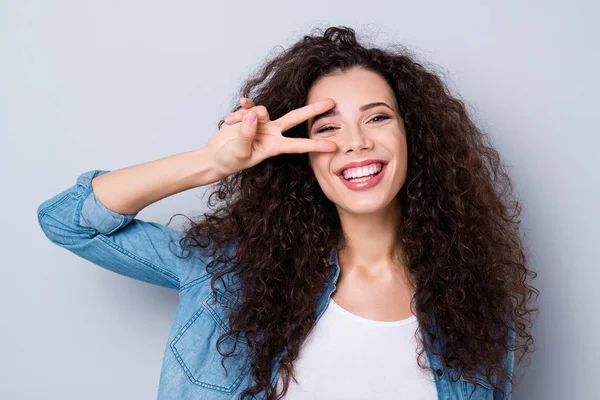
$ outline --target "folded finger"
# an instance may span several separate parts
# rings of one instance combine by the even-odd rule
[[[251,100],[246,97],[241,97],[240,100],[240,105],[245,108],[250,108],[254,106],[255,105]]]
[[[246,97],[240,97],[240,105],[243,109],[228,114],[224,117],[224,121],[229,125],[236,123],[241,121],[247,109],[254,107],[254,103]]]
[[[224,119],[227,124],[230,125],[240,122],[243,118],[246,113],[251,110],[256,113],[258,117],[258,121],[263,123],[269,121],[269,116],[268,112],[264,106],[252,106],[251,108],[239,110],[233,113],[227,115]]]

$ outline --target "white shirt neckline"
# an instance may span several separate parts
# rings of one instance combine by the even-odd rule
[[[404,319],[395,321],[381,321],[364,318],[354,314],[348,311],[335,302],[333,298],[330,297],[330,302],[336,310],[346,316],[353,319],[357,322],[367,325],[374,326],[386,326],[390,327],[395,326],[401,326],[408,325],[412,323],[417,322],[417,318],[414,314]]]

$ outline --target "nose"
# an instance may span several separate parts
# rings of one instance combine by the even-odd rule
[[[361,126],[353,126],[351,127],[347,127],[345,132],[340,136],[342,137],[341,141],[338,145],[343,153],[347,153],[351,151],[358,153],[369,150],[373,147],[373,141],[370,137]]]

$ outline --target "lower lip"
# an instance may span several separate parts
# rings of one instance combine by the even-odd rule
[[[338,175],[338,176],[344,185],[351,190],[359,191],[368,189],[378,184],[382,179],[387,167],[388,163],[384,164],[380,173],[379,174],[364,182],[350,182],[343,178],[343,175]]]

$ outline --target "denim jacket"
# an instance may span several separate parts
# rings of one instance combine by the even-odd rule
[[[226,374],[221,364],[222,358],[216,349],[216,340],[227,328],[227,310],[235,305],[231,295],[225,291],[221,280],[216,281],[216,302],[210,288],[210,276],[204,268],[208,260],[201,257],[176,257],[171,250],[168,242],[177,244],[182,233],[157,223],[143,221],[134,217],[138,214],[120,214],[106,208],[95,196],[90,182],[93,177],[109,172],[105,170],[93,170],[80,174],[73,186],[42,202],[38,207],[38,221],[44,233],[51,242],[99,266],[134,279],[179,290],[179,302],[164,353],[157,400],[213,400],[238,399],[242,391],[254,383],[248,364],[244,363],[247,346],[242,334],[236,347],[236,356],[225,359]],[[425,346],[428,361],[432,367],[439,400],[467,400],[472,389],[476,389],[471,399],[500,400],[501,396],[487,381],[484,376],[478,377],[475,386],[462,378],[451,378],[455,371],[443,368],[441,359]],[[315,311],[318,320],[324,312],[335,289],[340,270],[336,252],[332,250],[329,257],[331,277],[323,291]],[[274,386],[279,376],[278,363],[275,359],[272,377]],[[514,356],[510,351],[505,361],[512,372]],[[221,346],[222,352],[232,349],[232,343],[225,341]],[[226,276],[227,284],[235,285],[235,281]],[[508,393],[508,382],[504,381],[503,386]]]

